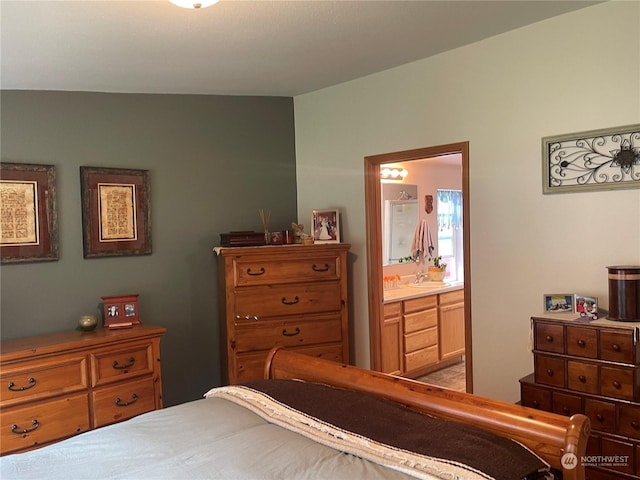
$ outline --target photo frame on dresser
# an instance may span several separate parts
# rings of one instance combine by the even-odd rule
[[[314,243],[340,243],[339,209],[326,209],[324,210],[312,210],[312,234]]]
[[[103,303],[104,319],[104,326],[111,329],[124,328],[129,328],[140,323],[138,309],[138,294],[130,294],[126,295],[101,297]]]
[[[0,193],[2,209],[0,234],[0,258],[2,264],[50,261],[59,260],[57,207],[56,192],[56,168],[52,165],[9,163],[1,162],[0,167]]]
[[[82,207],[84,258],[94,258],[116,256],[147,255],[151,254],[150,179],[149,170],[90,167],[80,167]]]
[[[544,294],[544,313],[574,313],[574,294],[558,293],[554,293],[552,294]]]

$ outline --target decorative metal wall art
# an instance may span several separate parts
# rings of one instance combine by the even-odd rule
[[[640,188],[640,124],[625,126],[542,138],[543,170],[543,194],[581,191]]]

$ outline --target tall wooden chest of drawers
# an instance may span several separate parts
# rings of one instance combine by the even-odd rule
[[[252,247],[224,247],[217,249],[220,321],[221,327],[223,381],[233,384],[263,377],[263,369],[268,352],[273,346],[280,345],[294,348],[303,353],[345,363],[349,362],[347,276],[347,255],[350,244],[330,244],[296,245]]]
[[[71,331],[54,334],[2,341],[0,357],[0,454],[18,452],[57,441],[85,431],[130,418],[141,413],[162,408],[162,389],[160,355],[160,340],[166,329],[149,325],[138,325],[130,329],[112,330],[100,328],[90,332]]]
[[[626,479],[640,479],[640,323],[617,322],[604,319],[585,321],[569,314],[532,317],[534,357],[534,373],[520,380],[521,388],[521,401],[523,405],[566,415],[584,413],[590,418],[592,431],[586,456],[587,479],[593,480]]]

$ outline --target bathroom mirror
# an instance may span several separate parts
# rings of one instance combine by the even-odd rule
[[[415,230],[419,217],[417,193],[417,185],[405,184],[381,183],[382,190],[381,194],[382,202],[381,208],[382,214],[383,253],[382,251],[383,265],[398,264],[400,259],[411,255],[411,246]]]

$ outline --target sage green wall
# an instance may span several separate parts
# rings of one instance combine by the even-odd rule
[[[261,229],[259,208],[271,209],[271,225],[278,230],[297,220],[293,103],[292,98],[173,95],[110,94],[71,92],[1,91],[1,161],[56,165],[60,243],[60,261],[3,265],[0,269],[1,293],[1,333],[3,339],[74,329],[81,314],[96,313],[101,296],[138,293],[141,322],[165,326],[168,330],[162,342],[165,405],[198,398],[211,387],[220,384],[219,347],[215,256],[211,249],[219,243],[219,233],[235,230]],[[149,169],[151,178],[152,256],[83,259],[79,166]]]

